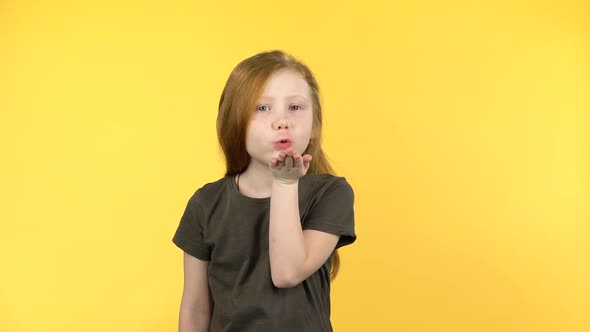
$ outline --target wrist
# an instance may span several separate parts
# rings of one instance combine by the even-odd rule
[[[272,182],[272,185],[278,187],[290,187],[297,186],[299,181],[299,179],[279,179],[275,178]]]

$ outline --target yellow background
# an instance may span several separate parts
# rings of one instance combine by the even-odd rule
[[[189,197],[199,186],[223,176],[223,166],[215,135],[217,103],[227,76],[239,61],[263,50],[282,49],[306,61],[319,79],[325,112],[325,148],[338,173],[346,177],[355,189],[358,242],[342,249],[342,271],[333,285],[333,323],[336,331],[470,331],[590,331],[590,5],[588,1],[477,2],[439,1],[286,2],[264,1],[209,2],[191,1],[2,1],[0,10],[0,331],[175,331],[182,285],[182,254],[170,241]]]

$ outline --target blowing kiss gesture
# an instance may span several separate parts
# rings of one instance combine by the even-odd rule
[[[277,157],[273,157],[269,164],[269,166],[275,179],[284,184],[293,184],[298,182],[299,178],[303,177],[307,172],[309,168],[312,156],[308,154],[302,156],[298,153],[294,152],[291,148],[288,148],[280,151]]]

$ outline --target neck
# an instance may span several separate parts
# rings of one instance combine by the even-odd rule
[[[272,186],[273,177],[271,171],[267,165],[262,165],[252,160],[247,169],[239,176],[239,186],[240,192],[247,196],[258,198],[270,197]]]

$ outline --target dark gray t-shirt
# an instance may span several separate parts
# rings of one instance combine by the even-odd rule
[[[213,302],[213,309],[210,331],[224,331],[255,332],[274,331],[321,332],[332,331],[330,320],[330,269],[334,254],[311,276],[293,288],[278,288],[273,285],[270,270],[268,235],[270,203],[270,198],[251,198],[239,193],[232,176],[225,176],[219,180],[205,185],[196,191],[189,201],[172,241],[185,252],[199,259],[209,261],[208,280]],[[322,231],[340,236],[337,248],[354,242],[357,238],[354,229],[353,190],[344,177],[339,177],[328,174],[305,175],[299,181],[299,206],[302,228]]]

